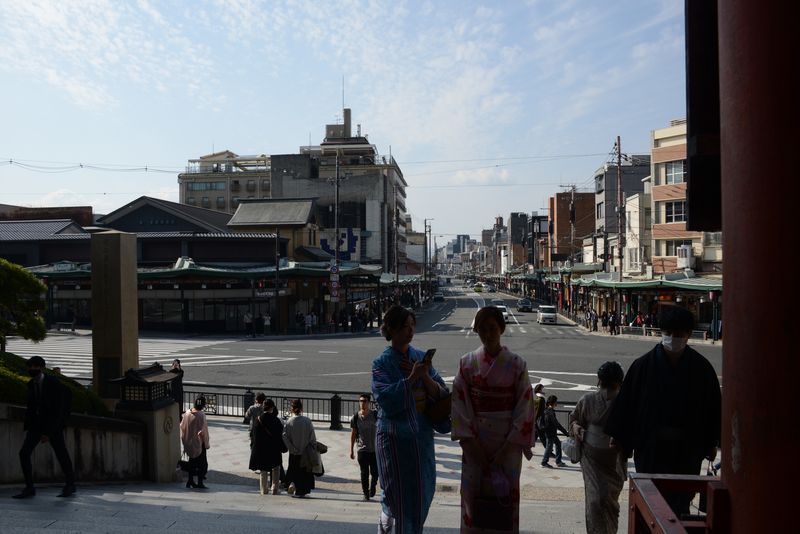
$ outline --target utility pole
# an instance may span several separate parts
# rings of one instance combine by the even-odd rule
[[[275,287],[275,305],[276,309],[274,318],[271,322],[271,326],[274,325],[276,334],[280,333],[280,322],[279,279],[279,271],[280,249],[279,245],[280,241],[279,227],[276,226],[275,233]]]
[[[615,148],[617,157],[617,205],[618,227],[618,234],[617,243],[619,266],[619,274],[618,279],[621,283],[623,279],[623,262],[625,239],[624,233],[625,229],[625,215],[624,198],[622,184],[622,176],[621,159],[622,157],[620,136],[617,136]],[[622,307],[623,303],[622,292],[621,287],[618,291],[618,313],[621,321],[624,316]]]
[[[570,260],[571,264],[575,264],[575,232],[576,212],[575,201],[576,185],[572,184],[573,185],[563,185],[560,187],[570,188],[571,194],[569,209],[569,214],[571,227],[570,242]]]

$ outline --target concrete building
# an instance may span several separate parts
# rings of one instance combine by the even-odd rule
[[[528,219],[526,240],[528,263],[535,269],[542,269],[545,264],[545,256],[547,251],[549,228],[548,217],[544,215],[539,215],[534,211]]]
[[[651,250],[652,228],[651,205],[651,193],[650,176],[643,179],[644,191],[627,197],[625,204],[626,208],[626,230],[625,247],[623,259],[624,265],[623,273],[628,276],[644,274],[648,272],[652,275]]]
[[[406,261],[405,213],[406,183],[398,164],[391,155],[380,155],[358,126],[356,134],[352,133],[350,109],[344,109],[344,123],[326,125],[324,140],[318,145],[301,146],[297,154],[240,156],[228,150],[190,160],[185,171],[178,176],[180,202],[233,214],[242,199],[267,199],[315,198],[320,247],[331,254],[335,253],[335,183],[339,177],[339,256],[341,260],[381,265],[385,272],[392,272]]]
[[[722,272],[722,245],[720,232],[708,232],[690,231],[686,229],[687,214],[686,203],[686,147],[686,119],[672,120],[669,127],[653,130],[651,135],[652,173],[652,202],[651,207],[653,219],[652,234],[652,258],[653,274],[663,274],[685,269],[708,272]]]

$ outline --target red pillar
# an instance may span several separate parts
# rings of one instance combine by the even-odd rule
[[[797,2],[775,1],[719,0],[719,25],[721,145],[724,263],[723,457],[722,481],[731,491],[731,533],[782,532],[796,529],[796,487],[800,483],[798,399],[800,363],[800,303],[792,291],[796,285],[790,281],[797,269],[797,223],[796,199],[800,169],[796,155],[800,147],[798,105],[800,98],[798,78],[800,31]]]

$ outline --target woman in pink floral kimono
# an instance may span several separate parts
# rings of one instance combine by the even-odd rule
[[[501,345],[500,338],[505,329],[505,323],[501,311],[495,307],[484,307],[479,310],[474,320],[474,328],[481,340],[483,347],[462,356],[453,386],[452,413],[452,439],[460,441],[462,449],[461,510],[461,532],[519,532],[520,473],[523,451],[527,456],[534,443],[534,405],[532,399],[532,390],[525,360]]]

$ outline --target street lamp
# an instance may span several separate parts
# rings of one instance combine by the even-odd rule
[[[428,267],[428,263],[430,259],[430,254],[429,245],[430,243],[429,238],[430,226],[428,222],[436,219],[432,218],[425,218],[423,227],[425,247],[423,253],[424,253],[423,262],[423,282],[427,290]]]

